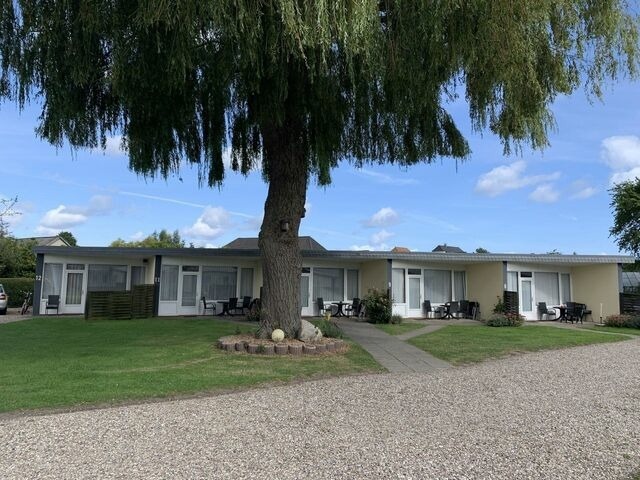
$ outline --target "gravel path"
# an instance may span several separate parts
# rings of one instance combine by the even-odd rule
[[[13,479],[130,478],[326,478],[539,479],[627,479],[640,465],[640,339],[618,343],[522,355],[474,366],[444,370],[431,374],[387,374],[334,379],[209,397],[42,416],[0,416],[0,477]]]

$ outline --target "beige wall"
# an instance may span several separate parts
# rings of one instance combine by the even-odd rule
[[[603,319],[612,314],[619,314],[619,289],[618,264],[603,264],[601,265],[591,265],[575,267],[571,269],[572,292],[572,300],[578,302],[587,304],[588,309],[592,311],[593,318],[595,321],[599,320],[600,314],[600,304],[602,304],[602,315]]]
[[[362,296],[366,295],[367,291],[372,288],[376,288],[381,290],[386,291],[388,287],[387,280],[387,260],[376,260],[374,261],[363,262],[360,266],[361,284],[360,284]]]
[[[504,289],[503,270],[503,266],[502,262],[491,262],[493,263],[471,264],[466,265],[467,297],[470,301],[476,301],[480,303],[481,314],[482,318],[487,318],[497,301],[498,297],[502,297]]]

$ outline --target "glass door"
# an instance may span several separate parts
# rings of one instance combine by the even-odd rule
[[[408,304],[407,315],[410,317],[422,317],[422,310],[421,306],[422,302],[421,294],[422,290],[422,276],[414,276],[410,275],[408,278]]]
[[[182,277],[181,296],[179,304],[179,313],[183,315],[194,315],[198,314],[198,308],[199,308],[197,295],[198,291],[199,266],[182,266]]]
[[[535,313],[533,307],[534,303],[533,296],[533,283],[531,278],[522,278],[520,282],[520,312],[526,319],[530,320],[535,319]]]
[[[67,272],[66,283],[66,288],[64,296],[65,312],[76,314],[83,313],[84,308],[83,301],[83,286],[84,276],[83,272]]]
[[[303,269],[300,279],[300,294],[301,316],[313,316],[313,302],[311,301],[310,278],[310,271],[304,271],[310,269]]]

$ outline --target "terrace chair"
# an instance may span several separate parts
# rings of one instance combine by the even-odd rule
[[[434,309],[431,305],[431,304],[430,300],[427,300],[423,302],[423,309],[425,316],[425,318],[430,318],[430,314],[434,313],[432,314],[440,313],[440,310],[436,309]],[[435,314],[434,317],[435,319]]]
[[[537,307],[538,315],[538,316],[541,321],[546,314],[548,320],[551,315],[555,318],[556,314],[556,313],[555,309],[547,307],[546,302],[539,302]]]
[[[243,299],[242,304],[240,308],[242,314],[246,314],[249,313],[251,304],[252,297],[248,296],[243,296]]]
[[[458,318],[458,316],[461,312],[460,306],[460,302],[458,301],[451,301],[450,304],[448,316],[451,318]]]
[[[583,319],[587,316],[592,316],[592,311],[589,309],[588,309],[586,304],[580,304],[582,308],[581,324]]]
[[[328,307],[326,306],[322,297],[318,297],[316,302],[319,314],[321,317],[327,311],[331,311],[331,307],[330,306]]]
[[[574,302],[567,302],[567,313],[566,311],[567,320],[571,321],[571,323],[578,322],[582,323],[583,312],[584,310],[582,304]]]
[[[45,308],[45,314],[48,314],[48,310],[55,310],[57,315],[59,314],[60,296],[58,295],[48,295],[48,297]]]
[[[212,315],[215,315],[216,311],[216,302],[214,301],[207,301],[205,296],[201,296],[201,300],[203,304],[203,315],[207,315],[206,314],[207,309],[212,311]]]
[[[466,300],[460,300],[459,303],[459,311],[462,315],[462,318],[467,318],[471,316],[470,313],[470,302]]]
[[[358,315],[357,314],[361,301],[358,297],[354,297],[351,305],[346,305],[345,308],[345,313],[348,318],[354,314]]]
[[[242,305],[238,306],[238,297],[231,297],[229,298],[229,302],[228,309],[229,315],[233,316],[235,312],[237,314],[239,310],[241,315],[242,313]]]

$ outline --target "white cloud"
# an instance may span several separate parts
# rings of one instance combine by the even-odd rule
[[[129,237],[131,241],[139,241],[143,240],[146,236],[145,235],[142,231],[138,231]]]
[[[111,197],[103,195],[97,195],[91,197],[87,206],[66,206],[61,204],[57,207],[46,212],[40,221],[37,230],[42,233],[46,231],[50,233],[54,230],[56,234],[59,230],[72,227],[86,223],[90,217],[95,216],[106,215],[111,211],[112,207]]]
[[[72,212],[64,205],[60,205],[52,210],[47,211],[40,221],[40,226],[45,228],[54,229],[63,229],[79,225],[85,223],[88,218],[85,214],[77,212]]]
[[[207,206],[200,217],[195,222],[192,226],[184,229],[183,233],[189,236],[204,239],[214,239],[222,235],[230,225],[229,214],[223,207],[217,207]]]
[[[384,207],[374,214],[368,219],[364,223],[365,226],[370,227],[387,227],[399,223],[399,216],[396,211],[389,207]]]
[[[559,198],[559,194],[552,184],[543,184],[545,185],[540,185],[528,196],[531,200],[542,203],[552,203],[556,202]]]
[[[614,136],[606,138],[602,141],[601,157],[607,165],[611,168],[612,172],[610,179],[611,186],[612,185],[637,178],[640,178],[640,137],[631,135],[627,136]]]
[[[373,245],[379,246],[384,245],[384,242],[396,234],[387,231],[383,229],[383,230],[380,231],[376,233],[371,236],[370,240]]]
[[[121,135],[117,135],[115,136],[107,138],[105,147],[104,152],[106,155],[115,156],[124,156],[128,153],[126,147],[123,143],[123,139]]]
[[[525,161],[521,160],[508,165],[499,166],[480,176],[476,184],[475,190],[479,193],[491,197],[497,196],[511,190],[519,189],[524,187],[557,180],[561,175],[560,171],[549,174],[528,176],[524,175],[527,165]]]
[[[589,185],[586,181],[582,180],[577,180],[570,185],[571,192],[570,198],[574,200],[579,200],[586,199],[596,194],[598,191],[597,189]]]
[[[367,245],[354,245],[350,246],[349,250],[360,251],[368,251],[375,250],[375,248],[370,245],[366,244]]]
[[[413,178],[403,178],[393,177],[389,175],[361,168],[362,169],[356,169],[355,173],[372,179],[379,183],[389,185],[414,185],[420,183]]]

